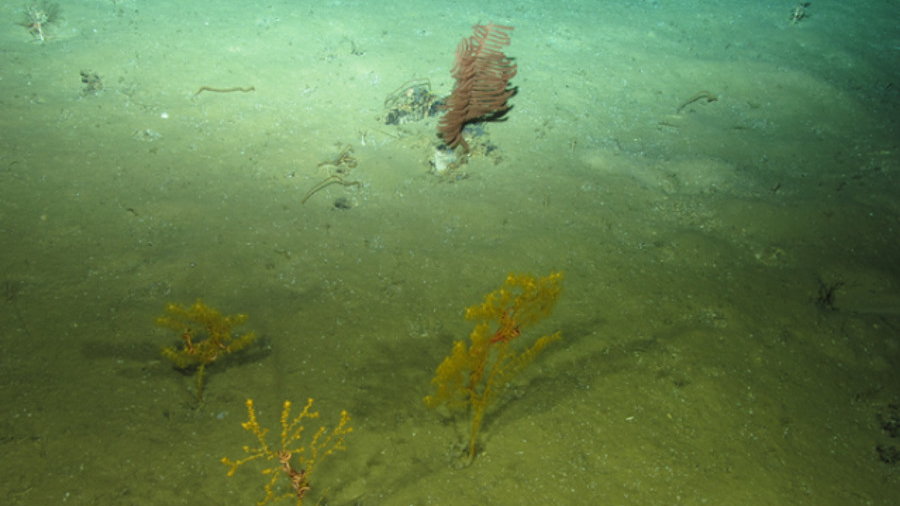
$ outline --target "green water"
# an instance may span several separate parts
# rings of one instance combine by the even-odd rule
[[[262,467],[250,462],[228,478],[221,457],[237,458],[253,438],[241,429],[245,399],[253,397],[262,423],[276,434],[281,401],[314,398],[327,426],[346,408],[354,422],[346,447],[315,470],[306,504],[377,505],[571,504],[888,505],[900,495],[900,467],[883,458],[900,443],[881,427],[900,414],[900,207],[898,203],[900,48],[897,2],[811,2],[806,19],[790,24],[791,2],[682,1],[478,2],[275,1],[262,3],[60,0],[60,18],[47,24],[43,43],[21,26],[21,2],[0,5],[0,283],[0,503],[14,505],[252,505],[264,497]],[[462,467],[467,421],[449,420],[423,406],[435,367],[473,327],[462,316],[511,271],[541,274],[564,270],[564,291],[555,312],[523,340],[560,329],[564,336],[525,371],[486,418],[475,463]],[[507,120],[484,125],[491,152],[478,151],[449,178],[430,174],[438,118],[385,126],[384,99],[411,79],[427,80],[436,95],[449,94],[455,47],[477,22],[514,25],[508,53],[519,67]],[[245,327],[261,335],[255,348],[209,366],[204,402],[193,398],[194,379],[172,369],[159,352],[179,339],[153,323],[169,301],[188,305],[198,298],[227,314],[249,313]],[[301,203],[308,191],[334,173],[359,185],[331,184]],[[322,165],[350,145],[356,166]],[[255,88],[249,92],[195,94],[201,86]],[[679,106],[700,91],[717,98]],[[82,82],[81,73],[101,79],[102,90]]]

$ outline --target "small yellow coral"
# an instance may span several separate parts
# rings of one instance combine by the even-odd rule
[[[339,423],[329,431],[325,426],[320,426],[307,444],[303,445],[304,421],[320,417],[319,412],[312,410],[314,400],[310,397],[300,413],[292,417],[292,404],[289,400],[284,402],[280,419],[281,429],[279,448],[274,450],[267,442],[268,429],[262,428],[258,422],[253,400],[247,399],[248,421],[241,426],[256,437],[259,446],[255,448],[244,446],[243,450],[248,456],[234,461],[224,456],[220,461],[230,468],[226,474],[232,477],[240,465],[259,459],[266,459],[271,465],[260,472],[270,476],[264,487],[265,497],[256,505],[261,506],[286,498],[295,498],[298,506],[302,505],[305,494],[311,489],[310,478],[315,468],[327,457],[337,451],[346,449],[345,438],[353,429],[349,426],[350,417],[347,411],[341,411]],[[278,486],[280,476],[286,476],[291,489],[281,493]]]
[[[503,286],[485,296],[484,303],[467,308],[466,318],[478,321],[470,336],[468,345],[462,340],[454,342],[452,351],[438,367],[432,382],[436,389],[434,395],[426,396],[423,402],[432,409],[442,405],[451,410],[469,409],[472,417],[468,447],[469,460],[476,455],[477,437],[488,407],[511,379],[536,358],[545,347],[562,338],[559,332],[538,338],[530,347],[518,353],[510,344],[521,335],[524,328],[534,324],[551,313],[560,294],[562,273],[556,272],[539,279],[526,275],[508,274]]]
[[[198,299],[192,306],[186,307],[172,303],[167,304],[166,309],[167,314],[156,318],[156,325],[177,331],[182,341],[181,347],[170,346],[164,347],[161,354],[170,360],[180,369],[196,369],[197,376],[196,385],[198,399],[202,398],[206,366],[224,355],[239,351],[250,345],[258,336],[252,331],[236,336],[233,329],[246,321],[248,316],[244,314],[225,316],[215,309],[208,306]]]

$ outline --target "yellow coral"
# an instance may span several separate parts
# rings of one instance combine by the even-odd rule
[[[202,398],[205,378],[206,366],[216,360],[221,356],[239,351],[250,345],[258,337],[251,331],[236,337],[232,329],[244,323],[249,317],[245,314],[223,316],[219,311],[206,305],[199,299],[189,308],[171,302],[165,307],[167,314],[156,318],[156,325],[176,331],[182,340],[182,347],[170,346],[164,347],[161,354],[170,360],[180,369],[196,369],[196,391],[198,400]]]
[[[425,397],[424,402],[431,409],[442,405],[451,410],[468,409],[471,415],[470,435],[467,454],[471,460],[476,454],[478,434],[488,407],[511,379],[536,358],[547,345],[562,338],[559,332],[538,338],[531,346],[520,352],[513,349],[511,342],[520,336],[524,328],[534,324],[551,313],[560,294],[562,273],[556,272],[539,279],[526,275],[508,274],[503,286],[485,296],[483,303],[467,309],[465,318],[478,321],[470,336],[468,345],[462,340],[454,342],[452,351],[438,367],[432,382],[436,389],[433,395]]]
[[[345,436],[354,430],[349,426],[350,418],[346,411],[341,411],[339,423],[330,431],[324,426],[320,426],[307,445],[303,445],[304,421],[320,417],[319,411],[312,411],[313,399],[309,398],[300,413],[291,417],[292,404],[289,400],[284,402],[280,420],[281,428],[279,449],[273,449],[267,442],[266,436],[269,431],[259,424],[252,399],[247,399],[248,421],[241,426],[256,437],[259,446],[255,448],[244,446],[243,450],[248,456],[234,461],[224,456],[220,461],[230,468],[226,474],[232,477],[240,465],[259,459],[266,459],[271,465],[260,472],[270,476],[264,487],[265,497],[256,505],[261,506],[286,498],[295,498],[298,506],[302,505],[304,496],[311,489],[310,478],[314,469],[327,457],[339,450],[345,450]],[[280,476],[286,476],[291,489],[281,493],[278,486]]]

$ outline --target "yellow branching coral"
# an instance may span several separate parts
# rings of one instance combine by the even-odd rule
[[[233,328],[242,324],[249,318],[246,314],[223,316],[219,311],[204,304],[200,299],[188,308],[171,302],[165,307],[167,314],[156,318],[156,325],[174,330],[178,333],[182,341],[181,347],[171,346],[163,348],[162,354],[174,363],[178,369],[196,370],[196,392],[198,400],[202,398],[205,378],[206,366],[224,355],[239,351],[250,345],[258,337],[251,331],[238,336],[233,332]]]
[[[304,445],[304,421],[319,418],[319,411],[312,411],[314,399],[309,398],[300,413],[292,417],[292,404],[289,400],[284,402],[280,420],[282,429],[278,448],[274,448],[268,444],[266,437],[268,431],[259,424],[252,399],[247,399],[248,421],[241,426],[256,437],[259,447],[244,446],[243,450],[248,456],[234,461],[224,456],[220,461],[229,467],[227,475],[232,477],[240,466],[254,460],[265,459],[271,465],[260,472],[270,476],[264,487],[266,496],[256,505],[261,506],[287,498],[294,498],[298,506],[302,505],[304,496],[311,489],[310,478],[315,468],[327,457],[340,450],[345,450],[345,436],[354,430],[349,426],[350,418],[346,411],[341,411],[339,423],[330,431],[322,425]],[[278,487],[281,475],[285,477],[290,485],[290,490],[285,486]]]
[[[510,344],[521,335],[524,328],[534,324],[551,313],[560,294],[562,273],[556,272],[539,279],[526,275],[508,274],[503,286],[485,296],[483,304],[467,308],[466,319],[478,321],[470,336],[469,343],[456,341],[451,352],[438,367],[432,381],[436,392],[424,399],[426,406],[433,408],[444,405],[451,410],[468,409],[471,415],[470,437],[468,445],[469,460],[475,457],[477,446],[477,439],[487,408],[512,378],[536,358],[546,346],[561,338],[560,331],[539,338],[529,347],[518,353]]]

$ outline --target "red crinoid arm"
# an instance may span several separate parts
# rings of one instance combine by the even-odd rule
[[[500,327],[494,334],[490,341],[492,343],[501,342],[507,342],[519,336],[521,333],[519,328],[520,326],[516,321],[512,315],[513,309],[506,309],[499,319]]]

